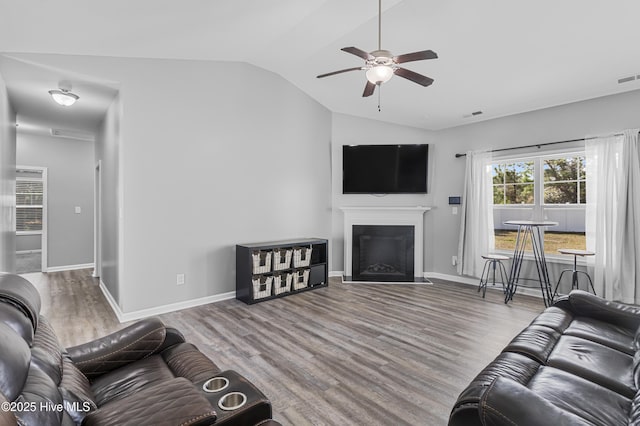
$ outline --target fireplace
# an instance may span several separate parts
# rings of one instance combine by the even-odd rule
[[[357,281],[383,281],[401,282],[406,281],[410,282],[414,281],[414,226],[375,225],[353,225],[352,263],[352,280]]]
[[[351,282],[378,281],[390,283],[427,282],[424,277],[423,261],[424,255],[424,214],[432,208],[423,206],[409,207],[390,206],[380,207],[350,207],[340,207],[344,215],[344,261],[343,282]],[[382,260],[378,258],[364,266],[364,271],[371,266],[370,270],[379,273],[378,278],[373,278],[369,276],[354,279],[354,268],[360,268],[361,259],[354,261],[355,252],[361,253],[361,248],[356,249],[353,245],[357,246],[363,242],[372,247],[365,247],[366,252],[376,252],[375,256],[384,255],[391,259]],[[363,239],[355,235],[360,226],[379,228],[381,233],[375,235],[371,238]],[[400,230],[402,236],[392,235],[387,232],[395,233]],[[413,233],[411,237],[403,232],[409,230]],[[401,238],[405,239],[404,243],[400,243]],[[384,249],[379,247],[393,247]],[[401,277],[399,271],[403,271]]]

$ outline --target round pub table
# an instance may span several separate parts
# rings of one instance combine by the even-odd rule
[[[553,300],[549,275],[544,252],[544,245],[542,228],[547,227],[558,226],[559,222],[545,221],[521,220],[512,220],[504,222],[505,225],[518,227],[513,258],[505,298],[505,303],[508,303],[514,296],[520,283],[520,273],[526,249],[530,244],[532,250],[537,272],[543,300],[546,307],[550,306]]]

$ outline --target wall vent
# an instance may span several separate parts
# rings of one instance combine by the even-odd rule
[[[631,76],[627,77],[618,79],[618,83],[620,84],[625,83],[627,82],[636,80],[636,76]],[[638,77],[640,77],[639,75]]]
[[[51,135],[55,137],[66,138],[87,141],[92,142],[95,140],[95,136],[93,133],[84,131],[68,129],[57,129],[51,128],[50,131]]]

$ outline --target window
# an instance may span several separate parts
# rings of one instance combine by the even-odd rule
[[[559,223],[558,227],[549,227],[544,230],[544,252],[549,255],[558,255],[557,248],[586,248],[585,225],[586,181],[584,153],[566,153],[562,154],[545,155],[523,158],[513,158],[492,164],[494,213],[495,239],[495,250],[513,251],[517,232],[515,228],[502,224],[508,220],[528,220],[541,218]]]
[[[585,160],[584,156],[575,156],[577,157],[558,158],[543,159],[544,188],[544,204],[586,204],[586,187]]]
[[[16,232],[41,232],[43,221],[43,183],[42,179],[17,178],[16,183]]]
[[[534,204],[534,178],[533,173],[534,169],[534,165],[533,161],[496,164],[493,167],[493,194],[494,204],[506,205],[511,204]]]

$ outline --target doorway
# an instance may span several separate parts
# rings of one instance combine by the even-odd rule
[[[16,166],[16,200],[15,204],[16,232],[16,273],[42,272],[47,270],[47,168],[30,166]]]

